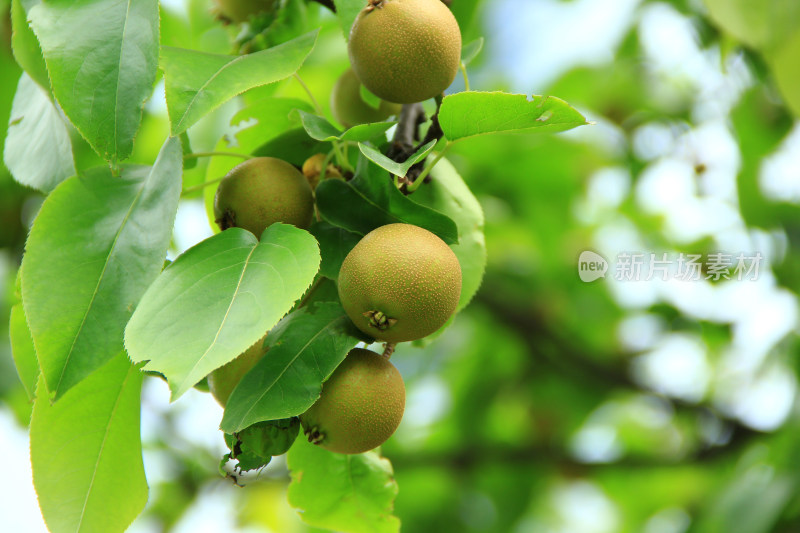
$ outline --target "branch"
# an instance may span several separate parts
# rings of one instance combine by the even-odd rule
[[[438,117],[440,104],[440,100],[437,99],[437,108],[436,112],[431,119],[431,124],[424,139],[414,148],[414,152],[426,144],[432,141],[439,141],[444,135],[444,134],[439,123]],[[427,159],[426,158],[411,167],[408,172],[406,178],[408,182],[413,183],[422,172],[424,170]],[[425,177],[425,183],[430,182],[430,175]]]
[[[492,313],[496,319],[520,335],[531,353],[539,356],[539,361],[548,365],[556,371],[580,382],[582,386],[596,390],[612,392],[619,389],[643,390],[641,386],[631,378],[626,364],[600,363],[596,361],[625,361],[627,357],[619,354],[609,353],[590,358],[585,355],[585,350],[575,345],[569,338],[559,334],[548,324],[546,319],[529,308],[510,305],[503,298],[503,291],[487,278],[475,298]],[[746,437],[755,435],[759,433],[744,426],[737,420],[717,411],[710,407],[671,397],[661,397],[677,410],[699,417],[704,412],[710,412],[724,422],[731,425],[736,437]],[[732,444],[735,439],[731,439],[725,446]]]
[[[416,452],[412,454],[387,454],[396,470],[447,466],[459,470],[468,470],[489,464],[520,465],[540,464],[555,467],[576,475],[589,475],[594,471],[605,469],[620,469],[665,468],[688,464],[713,463],[727,459],[732,455],[740,453],[761,434],[753,430],[738,427],[727,444],[717,446],[700,448],[682,457],[670,458],[631,456],[607,463],[590,463],[582,462],[565,451],[565,447],[539,443],[526,446],[518,446],[473,444],[467,447],[447,452]]]
[[[401,163],[406,160],[414,153],[414,144],[419,138],[419,127],[426,119],[423,107],[421,103],[403,104],[392,144],[388,151],[387,156],[393,160]]]
[[[431,119],[431,123],[424,138],[415,145],[414,142],[419,140],[419,127],[427,120],[421,103],[403,105],[392,144],[387,152],[387,156],[397,162],[402,163],[426,144],[432,141],[441,139],[444,135],[438,120],[438,115],[442,97],[440,96],[436,98],[437,110]],[[406,176],[401,179],[402,186],[400,190],[405,194],[410,194],[406,185],[413,183],[424,170],[427,157],[410,168]],[[431,177],[427,176],[424,182],[429,182]]]

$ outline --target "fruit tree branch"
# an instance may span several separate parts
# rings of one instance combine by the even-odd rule
[[[417,103],[403,105],[399,118],[397,128],[393,139],[393,143],[388,152],[388,157],[398,162],[403,162],[414,153],[414,144],[419,140],[419,127],[426,119],[422,104]]]
[[[401,112],[392,145],[388,151],[387,156],[397,162],[403,162],[429,142],[440,140],[444,135],[438,120],[438,115],[442,97],[436,97],[437,110],[431,119],[431,123],[423,140],[414,144],[419,138],[419,127],[426,119],[422,105],[418,103],[404,105]],[[424,170],[427,159],[426,158],[413,165],[402,182],[409,184],[413,183]],[[405,185],[400,190],[405,194],[410,194]],[[430,180],[426,175],[425,180]]]

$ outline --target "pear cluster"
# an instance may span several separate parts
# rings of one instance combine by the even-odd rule
[[[440,0],[370,0],[353,23],[347,48],[352,66],[335,83],[330,98],[331,111],[338,122],[347,128],[364,123],[378,122],[401,113],[401,104],[418,102],[441,95],[452,82],[460,65],[461,37],[456,19]],[[421,339],[441,329],[455,312],[461,294],[462,274],[459,262],[451,248],[434,233],[412,224],[396,223],[381,226],[366,234],[345,257],[337,279],[338,297],[347,315],[366,336],[389,345]],[[400,373],[387,357],[366,349],[353,348],[323,384],[319,398],[299,419],[308,441],[337,453],[352,454],[365,452],[383,444],[395,431],[402,419],[405,403],[405,387]],[[279,222],[309,229],[315,212],[314,193],[324,166],[326,178],[345,178],[321,153],[307,159],[301,170],[286,161],[272,157],[254,157],[235,167],[221,180],[214,201],[214,216],[221,231],[235,226],[249,231],[258,237],[270,225]],[[231,362],[209,375],[209,388],[223,407],[243,376],[265,355],[264,338]],[[240,14],[228,14],[229,18],[241,20]]]

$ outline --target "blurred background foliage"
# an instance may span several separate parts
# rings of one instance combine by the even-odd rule
[[[800,531],[800,415],[797,398],[798,296],[800,285],[800,129],[795,117],[800,111],[800,5],[794,0],[617,0],[608,3],[589,0],[452,0],[466,42],[485,36],[486,48],[469,68],[473,89],[559,95],[588,116],[596,125],[553,136],[490,136],[460,142],[448,156],[480,201],[485,213],[489,264],[481,291],[445,334],[423,348],[401,345],[392,359],[406,379],[408,403],[403,424],[382,451],[393,463],[400,491],[395,508],[406,532],[749,533]],[[216,472],[225,445],[217,428],[222,411],[207,394],[195,391],[170,406],[165,384],[148,378],[143,395],[143,435],[151,501],[130,531],[244,531],[309,532],[286,502],[287,470],[282,458],[236,487]],[[0,165],[0,450],[10,471],[0,479],[0,510],[20,532],[43,529],[30,483],[25,434],[30,408],[16,375],[7,338],[8,315],[26,233],[43,198],[18,185]],[[327,94],[347,64],[346,45],[332,14],[318,4],[286,0],[265,35],[215,21],[210,0],[170,0],[162,3],[162,44],[233,54],[248,42],[269,46],[321,24],[321,40],[300,73],[329,115]],[[577,277],[577,259],[582,250],[595,250],[612,260],[620,253],[762,253],[757,281],[615,281],[612,275],[588,285]],[[194,152],[209,151],[236,129],[229,122],[237,110],[266,96],[308,98],[294,79],[245,93],[189,130]],[[148,105],[131,161],[152,163],[169,129],[160,80]],[[9,0],[0,0],[0,119],[7,120],[20,71],[10,51]],[[174,242],[176,254],[211,233],[199,193],[180,207]],[[72,132],[78,170],[100,164],[99,158]],[[185,173],[186,188],[206,180],[207,158]],[[464,89],[460,75],[452,89]]]

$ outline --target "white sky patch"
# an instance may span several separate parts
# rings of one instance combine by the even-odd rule
[[[648,519],[644,528],[643,533],[683,533],[687,531],[691,522],[691,518],[685,510],[678,508],[667,508],[658,512]]]
[[[452,400],[449,388],[438,376],[431,375],[415,381],[407,389],[405,413],[394,437],[403,444],[414,445],[420,444],[428,437],[435,423],[448,413],[451,407]]]
[[[674,333],[667,336],[650,352],[635,359],[632,363],[631,369],[635,379],[639,382],[657,392],[692,402],[700,401],[706,393],[712,376],[711,368],[707,359],[705,344],[699,339],[683,334]]]
[[[629,194],[631,189],[631,176],[629,170],[623,167],[606,167],[598,170],[588,178],[586,196],[578,200],[572,205],[575,218],[587,224],[595,224],[614,217],[617,209]]]
[[[492,64],[512,82],[512,91],[528,93],[540,91],[565,72],[579,65],[599,65],[613,61],[614,52],[633,22],[634,14],[641,0],[617,0],[611,10],[607,3],[594,0],[574,0],[570,2],[555,0],[497,0],[488,11],[487,32],[492,37],[486,41],[488,50],[492,55]]]
[[[597,484],[588,481],[580,480],[556,488],[552,496],[554,508],[560,519],[561,525],[553,530],[559,533],[612,533],[619,531],[620,521],[618,510],[611,500]]]
[[[783,424],[791,412],[797,390],[797,382],[793,371],[781,363],[776,362],[761,370],[755,375],[742,374],[738,375],[721,375],[719,392],[715,397],[715,402],[720,409],[737,418],[750,427],[762,431],[774,431]]]
[[[5,407],[0,407],[0,456],[7,458],[3,465],[3,474],[0,478],[0,516],[2,516],[2,527],[4,531],[32,533],[48,533],[45,525],[38,506],[38,500],[33,486],[31,466],[29,459],[29,438],[25,429],[19,427],[10,412]]]
[[[762,161],[759,177],[759,182],[762,193],[771,200],[785,202],[800,203],[800,122],[796,122],[792,130],[783,141],[777,151]]]
[[[188,249],[213,235],[205,209],[205,207],[202,200],[181,200],[179,204],[175,223],[174,236],[173,240],[176,250],[170,250],[168,257],[173,260]]]
[[[626,351],[633,352],[639,352],[652,348],[659,340],[667,329],[664,319],[661,316],[647,313],[632,313],[623,318],[618,325],[617,336],[621,345]]]

